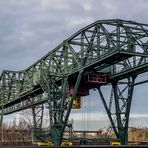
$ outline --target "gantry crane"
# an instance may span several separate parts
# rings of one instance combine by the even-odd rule
[[[116,19],[110,20],[99,20],[81,29],[48,53],[35,63],[26,69],[21,71],[16,71],[4,70],[0,77],[0,99],[1,123],[2,125],[3,116],[9,114],[23,110],[35,106],[41,111],[40,120],[35,120],[37,113],[34,113],[34,119],[36,122],[36,127],[42,127],[43,109],[43,104],[47,103],[48,105],[50,121],[50,129],[48,133],[54,145],[60,145],[62,141],[64,131],[68,124],[68,119],[72,108],[80,108],[81,97],[89,95],[89,90],[93,88],[97,89],[103,104],[116,137],[122,144],[127,144],[128,136],[128,127],[130,111],[134,89],[134,86],[148,81],[144,81],[139,83],[135,82],[138,75],[148,71],[148,25],[131,21]],[[110,100],[108,104],[102,89],[109,85],[111,86]]]

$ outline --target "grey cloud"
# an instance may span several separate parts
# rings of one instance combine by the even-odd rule
[[[27,68],[28,66],[32,64],[52,49],[54,48],[64,40],[83,27],[97,20],[102,19],[106,19],[119,18],[123,19],[132,20],[144,23],[148,23],[147,21],[148,11],[147,13],[148,1],[146,0],[121,0],[123,1],[115,0],[63,0],[18,0],[0,0],[0,64],[0,72],[4,69],[18,70]],[[133,103],[132,112],[138,111],[141,112],[147,111],[148,109],[142,110],[143,107],[142,100],[147,104],[147,100],[144,100],[145,96],[140,96],[141,91],[135,91],[134,99]],[[92,111],[98,111],[105,112],[103,106],[98,94],[96,98],[93,98],[94,94],[96,95],[97,91],[90,96],[86,98],[89,103],[90,99],[91,99],[98,103],[93,104],[93,108],[98,108],[95,110]],[[107,88],[104,92],[108,93]],[[146,91],[142,94],[146,95]],[[142,99],[140,103],[139,98]],[[133,107],[136,106],[136,109]],[[144,87],[142,87],[144,91]]]

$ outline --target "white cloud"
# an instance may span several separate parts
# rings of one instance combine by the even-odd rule
[[[137,113],[135,114],[130,114],[130,118],[134,118],[138,119],[143,118],[147,118],[148,120],[148,113],[143,114],[139,114]]]
[[[93,7],[91,2],[85,2],[87,3],[83,3],[83,7],[85,11],[90,11],[94,8]]]
[[[68,9],[69,5],[67,4],[69,4],[66,0],[62,0],[62,3],[61,0],[42,0],[41,3],[42,10],[43,9],[48,9],[52,8],[58,10],[64,10]]]
[[[107,114],[99,112],[100,113],[96,112],[91,113],[93,112],[89,113],[85,113],[87,112],[83,113],[72,113],[70,116],[70,118],[74,118],[72,119],[79,121],[77,120],[82,120],[82,118],[88,119],[88,118],[93,121],[97,121],[109,119],[107,118]]]
[[[107,17],[111,17],[117,14],[117,13],[118,7],[117,9],[118,5],[114,4],[117,2],[118,3],[117,1],[113,0],[104,0],[102,4],[104,8],[106,11],[106,13]]]
[[[83,18],[84,17],[76,16],[72,16],[74,17],[70,17],[66,19],[66,23],[68,27],[73,28],[79,26],[81,26],[86,27],[83,25],[89,25],[87,24],[93,23],[94,19],[91,17],[87,17],[87,16]]]

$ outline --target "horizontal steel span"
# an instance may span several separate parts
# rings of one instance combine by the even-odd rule
[[[148,71],[148,25],[131,21],[116,19],[112,19],[110,20],[99,20],[81,29],[63,42],[40,59],[35,63],[26,69],[21,71],[16,71],[4,70],[0,77],[0,105],[1,115],[4,115],[23,110],[31,107],[34,105],[39,105],[48,102],[50,113],[52,126],[56,124],[54,131],[59,135],[57,135],[53,132],[52,134],[57,136],[61,139],[63,130],[64,130],[75,98],[80,87],[84,89],[84,80],[86,76],[93,72],[98,73],[104,73],[108,74],[108,77],[106,85],[111,84],[113,87],[114,93],[117,93],[117,87],[118,81],[125,79],[134,86],[134,80],[137,75]],[[117,111],[116,111],[118,126],[118,131],[113,124],[109,109],[106,105],[100,87],[103,84],[99,84],[94,86],[89,85],[88,89],[96,87],[99,92],[106,110],[108,114],[109,118],[117,137],[122,139],[123,135],[117,132],[121,133],[121,128],[128,125],[128,123],[122,127],[121,113],[125,115],[124,121],[127,119],[130,108],[126,102],[129,98],[124,102],[123,108],[128,109],[123,112],[119,109],[120,107],[118,100],[122,92],[119,94],[114,95],[115,97]],[[70,85],[74,85],[74,90],[71,101],[70,100],[65,114],[64,105],[68,97],[68,93]],[[129,92],[131,92],[130,96],[132,97],[133,88],[128,85]],[[59,143],[55,139],[54,143]]]

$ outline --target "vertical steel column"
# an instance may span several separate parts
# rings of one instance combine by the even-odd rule
[[[133,76],[132,78],[131,76],[131,82],[129,77],[128,80],[129,78],[128,82],[129,80],[128,88],[129,86],[128,93],[127,100],[128,98],[127,102],[126,115],[125,113],[126,118],[125,119],[124,132],[124,136],[122,137],[124,137],[123,141],[125,141],[124,144],[127,144],[128,138],[128,132],[129,118],[131,106],[133,95],[134,89],[134,85],[136,77],[137,76]]]
[[[119,138],[122,143],[123,139],[122,141],[123,137],[121,136],[123,135],[122,131],[123,133],[123,127],[121,117],[121,112],[119,104],[120,106],[119,101],[119,99],[117,87],[117,82],[116,82],[112,84],[114,94],[115,108],[116,112],[117,126]]]
[[[37,143],[37,140],[41,141],[39,140],[43,141],[41,137],[40,136],[40,135],[42,131],[43,117],[44,108],[43,103],[42,105],[36,106],[32,106],[32,109],[33,121],[32,134],[33,138],[32,136],[33,141],[36,141]]]
[[[4,107],[2,106],[1,106],[1,112],[0,117],[1,115],[0,120],[0,125],[1,137],[1,142],[3,142],[3,118],[4,114],[3,116]]]
[[[42,126],[43,120],[43,116],[44,108],[43,104],[41,105],[32,107],[33,121],[35,128],[41,128]]]
[[[120,88],[118,86],[117,82],[116,82],[112,84],[114,92],[114,99],[115,103],[116,115],[117,127],[120,141],[122,145],[123,145],[127,144],[128,140],[128,129],[129,117],[131,105],[132,99],[134,88],[134,84],[136,76],[132,76],[134,77],[129,77],[128,80],[127,85],[125,89],[122,90],[124,91],[120,91]],[[125,98],[123,94],[126,89],[127,89],[127,94],[125,95],[127,95]],[[120,99],[122,102],[122,103],[119,101]]]
[[[111,111],[109,109],[107,105],[104,97],[100,88],[99,86],[98,88],[97,88],[100,95],[100,97],[102,101],[106,111],[109,119],[112,127],[114,131],[117,138],[119,138],[119,135],[117,131],[113,120],[111,115]]]
[[[72,108],[73,103],[77,93],[81,79],[83,71],[84,70],[80,71],[78,76],[77,79],[74,89],[74,91],[70,102],[68,107],[64,122],[62,127],[59,141],[58,145],[60,145],[61,144],[64,131],[67,124],[68,119]]]
[[[60,145],[60,140],[61,130],[63,125],[64,115],[64,104],[67,97],[67,83],[68,85],[67,77],[63,76],[62,80],[62,84],[60,85],[63,87],[60,87],[55,84],[54,81],[51,81],[49,85],[49,90],[48,94],[49,100],[48,99],[49,108],[50,124],[50,131],[51,139],[55,146],[56,145]]]
[[[100,57],[100,51],[101,51],[100,47],[101,39],[100,35],[101,31],[99,25],[97,23],[97,56]]]
[[[104,97],[102,92],[99,86],[98,88],[97,88],[100,95],[100,97],[103,103],[104,107],[106,111],[111,124],[112,128],[113,129],[117,139],[118,140],[120,141],[122,145],[123,145],[127,144],[128,140],[128,131],[129,117],[131,105],[134,88],[134,84],[136,76],[132,76],[134,77],[129,77],[127,80],[129,81],[125,83],[124,86],[120,87],[120,83],[116,82],[112,83],[113,95],[111,92],[111,100],[114,95],[114,99],[110,101],[113,102],[114,100],[114,107],[115,113],[111,111],[111,107],[110,102],[108,106],[107,104]]]
[[[0,129],[2,127],[3,121],[3,114],[4,108],[5,107],[1,106],[1,112],[0,117],[1,115],[0,122]]]

